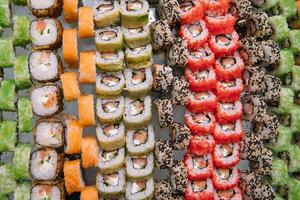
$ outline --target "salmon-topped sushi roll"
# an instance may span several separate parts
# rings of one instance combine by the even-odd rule
[[[99,149],[98,144],[96,138],[95,138],[91,136],[86,136],[82,138],[82,149],[81,154],[82,164],[83,168],[87,168],[94,167],[98,164],[98,159]]]
[[[98,193],[97,188],[94,186],[86,186],[81,190],[80,199],[81,200],[96,200],[100,199],[97,197],[99,196]]]
[[[66,141],[65,146],[65,153],[68,154],[79,154],[81,153],[82,145],[82,138],[83,126],[79,124],[79,120],[76,119],[76,117],[68,117],[65,122],[66,126],[65,137]]]
[[[56,17],[60,16],[62,11],[63,5],[63,0],[49,0],[45,1],[35,0],[28,0],[27,2],[32,14],[39,18],[44,17]]]
[[[55,181],[51,182],[47,181],[36,181],[38,182],[33,182],[33,184],[30,193],[30,199],[32,200],[49,199],[49,198],[57,200],[64,200],[65,198],[65,192],[64,185],[63,181]]]
[[[84,188],[85,184],[85,182],[84,182],[79,159],[70,161],[66,160],[64,163],[64,175],[65,187],[68,194],[71,194],[75,192],[79,192]]]

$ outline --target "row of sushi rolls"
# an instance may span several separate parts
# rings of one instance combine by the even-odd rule
[[[300,1],[290,0],[160,0],[156,1],[138,0],[95,0],[91,1],[65,0],[0,0],[0,144],[0,200],[10,199],[19,200],[56,200],[71,199],[92,200],[184,200],[283,200],[300,200],[300,98]],[[88,50],[79,50],[80,41],[92,41],[95,48]],[[176,122],[174,112],[181,107],[186,109],[181,121]],[[96,177],[93,185],[87,184],[85,173],[92,171]],[[65,108],[70,104],[77,105],[77,116],[72,116]],[[154,170],[167,170],[168,178],[154,177]],[[28,17],[13,12],[28,5]],[[156,130],[166,129],[170,136],[162,138]],[[31,142],[20,142],[22,135],[32,135]],[[92,85],[95,91],[83,91],[87,84]],[[159,127],[154,127],[152,117],[158,118]],[[166,58],[164,63],[159,63],[154,56]],[[183,152],[183,158],[175,156],[177,151]],[[92,127],[96,134],[86,133]],[[29,50],[29,55],[18,55]],[[150,14],[150,10],[155,10],[155,16]]]

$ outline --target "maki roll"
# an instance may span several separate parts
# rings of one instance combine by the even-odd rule
[[[173,43],[168,50],[167,61],[168,66],[173,67],[185,67],[188,61],[188,56],[189,54],[186,41],[179,38],[176,38]]]
[[[198,180],[204,180],[212,176],[213,171],[214,167],[213,166],[213,162],[211,154],[203,155],[197,155],[185,154],[184,158],[184,162],[186,167],[188,179],[197,181]]]
[[[290,140],[286,143],[290,142],[289,143],[287,147],[288,147],[288,151],[283,153],[282,159],[286,162],[288,169],[289,172],[292,173],[298,172],[300,169],[300,161],[298,156],[300,152],[300,148],[296,145],[291,145],[291,140]],[[274,165],[274,159],[273,161],[273,167]],[[280,172],[280,167],[279,170]],[[286,173],[285,171],[284,173]]]
[[[63,124],[59,119],[55,118],[48,118],[46,119],[40,119],[37,121],[35,126],[32,132],[34,137],[35,145],[39,147],[46,147],[59,148],[63,147],[64,143],[64,138],[65,128]]]
[[[162,180],[158,182],[155,182],[155,195],[154,195],[156,200],[159,200],[172,199],[172,192],[171,194],[172,189],[169,181],[167,180]]]
[[[103,150],[110,151],[123,147],[125,144],[125,131],[124,124],[122,123],[118,124],[100,125],[98,125],[96,130],[97,136],[99,143],[100,146]]]
[[[125,111],[123,117],[124,123],[126,128],[129,129],[135,129],[142,128],[150,123],[152,117],[151,108],[151,100],[150,96],[146,96],[146,97],[137,98],[135,99],[126,97],[125,102]]]
[[[299,148],[297,146],[291,145],[293,134],[291,128],[283,125],[279,125],[278,130],[278,137],[276,138],[268,144],[268,147],[273,151],[276,153],[282,152],[284,151],[288,152],[287,151],[291,150],[291,152],[296,153],[293,155],[297,155],[299,153],[297,153]],[[296,158],[292,160],[298,160]],[[290,161],[293,162],[291,159]]]
[[[10,1],[8,0],[2,0],[0,4],[1,6],[1,17],[0,21],[1,33],[5,30],[2,29],[10,27],[12,22],[11,19],[11,12]]]
[[[240,150],[240,155],[241,159],[257,160],[257,155],[261,152],[264,147],[265,149],[264,145],[263,141],[262,141],[260,136],[255,134],[251,132],[246,132],[240,144],[241,152]]]
[[[58,113],[62,110],[63,106],[62,97],[62,93],[61,88],[54,84],[47,84],[36,87],[32,90],[31,95],[32,108],[34,113],[38,116],[45,117],[49,117],[54,115]]]
[[[148,1],[144,0],[121,0],[121,4],[120,2],[121,8],[121,22],[122,26],[129,28],[137,28],[145,26],[148,23],[149,7]]]
[[[221,15],[227,13],[228,13],[229,5],[229,0],[218,0],[216,1],[203,1],[204,6],[204,10],[205,10],[207,15]]]
[[[216,57],[222,56],[226,56],[233,55],[235,51],[239,48],[239,38],[238,33],[234,31],[234,32],[228,34],[212,35],[212,36],[209,41],[210,47]]]
[[[16,200],[30,200],[30,194],[31,184],[28,182],[21,182],[23,183],[19,183],[14,192],[13,199]]]
[[[154,49],[158,50],[162,48],[170,45],[173,43],[174,37],[172,33],[169,25],[167,20],[160,20],[153,22],[150,24],[151,40],[152,44]]]
[[[261,47],[263,50],[265,55],[262,60],[263,64],[266,66],[273,64],[277,64],[279,62],[280,58],[280,50],[279,46],[275,41],[271,40],[266,40],[261,42]]]
[[[153,83],[153,79],[152,72],[150,68],[134,69],[127,68],[124,72],[125,75],[126,91],[128,95],[128,96],[133,97],[145,96],[146,95],[151,91]]]
[[[215,57],[214,54],[207,44],[204,45],[196,50],[190,50],[188,57],[188,61],[187,65],[190,70],[193,71],[200,71],[210,67],[214,65],[215,61]]]
[[[16,146],[13,158],[13,171],[14,177],[18,180],[26,179],[30,178],[29,169],[29,165],[31,149],[31,145],[28,143],[20,143]]]
[[[120,170],[123,166],[125,162],[125,150],[124,148],[120,148],[115,150],[110,151],[106,151],[100,148],[99,156],[99,160],[98,167],[100,170],[102,174],[109,174]]]
[[[26,16],[14,16],[13,21],[14,21],[13,30],[13,42],[15,46],[19,46],[24,47],[30,42],[30,38],[29,31],[30,21],[28,17]]]
[[[253,128],[255,132],[261,134],[263,140],[272,140],[277,138],[278,132],[279,121],[276,115],[270,113],[266,113],[266,115],[264,115],[263,119],[262,119],[254,124],[254,128]],[[291,126],[292,128],[292,125]]]
[[[152,152],[151,154],[143,156],[127,156],[126,159],[125,163],[126,167],[126,174],[128,179],[135,180],[142,180],[147,179],[147,177],[151,176],[154,170],[154,158]]]
[[[285,18],[290,19],[296,16],[297,14],[297,7],[296,3],[297,3],[296,1],[284,0],[279,0],[278,3],[279,8],[280,12]]]
[[[134,48],[126,48],[125,53],[125,59],[126,61],[127,67],[135,69],[146,68],[150,67],[152,63],[152,47],[149,43],[147,46],[145,46]]]
[[[185,115],[185,121],[187,125],[190,129],[192,134],[197,135],[201,135],[214,132],[216,121],[213,113],[209,112],[203,112],[195,114],[187,111]]]
[[[17,56],[14,61],[14,77],[17,88],[18,89],[26,89],[30,87],[31,87],[31,83],[29,71],[28,66],[28,58],[25,56]]]
[[[88,126],[95,125],[95,121],[94,106],[94,97],[91,93],[90,95],[80,95],[78,99],[78,113],[79,121],[80,125],[84,126]]]
[[[100,0],[102,1],[98,1],[96,5],[93,8],[94,20],[96,27],[101,28],[117,24],[120,20],[120,6],[118,1],[114,1]]]
[[[173,163],[173,152],[172,145],[171,141],[167,140],[160,139],[155,141],[155,166],[159,169],[167,169],[172,167]]]
[[[265,84],[264,78],[265,74],[265,71],[260,67],[259,66],[255,67],[251,66],[253,67],[246,67],[243,72],[243,78],[245,85],[245,91],[249,93],[256,94],[266,93],[265,92],[266,89]]]
[[[96,74],[97,76],[96,67],[96,53],[93,51],[86,51],[84,52],[80,52],[79,60],[80,58],[79,65],[79,82],[82,83],[95,83],[96,81]]]
[[[187,184],[187,188],[185,194],[185,199],[188,200],[201,199],[205,199],[212,200],[213,198],[214,192],[214,188],[211,179],[205,179],[207,180],[202,180],[188,181]]]
[[[19,97],[17,104],[18,110],[18,126],[19,132],[26,133],[27,133],[31,132],[32,128],[33,121],[33,117],[32,108],[30,100],[26,97]]]
[[[292,113],[292,111],[294,107],[294,100],[295,94],[293,90],[289,87],[281,87],[280,92],[280,98],[279,102],[278,102],[274,105],[278,107],[274,108],[273,109],[276,114],[288,114]]]
[[[98,145],[96,138],[95,138],[91,136],[86,136],[82,138],[82,150],[81,155],[82,165],[84,169],[94,167],[97,165],[98,161],[99,148]]]
[[[160,0],[158,1],[157,10],[158,14],[161,20],[162,19],[167,20],[170,25],[174,25],[178,22],[180,21],[180,14],[181,12],[179,2],[176,0]]]
[[[33,79],[39,82],[53,82],[59,80],[61,72],[62,74],[63,72],[63,67],[62,62],[60,58],[56,53],[57,52],[46,50],[41,50],[39,51],[34,51],[30,54],[29,61],[29,67],[32,80]]]
[[[126,184],[126,193],[125,195],[127,200],[139,200],[148,199],[152,199],[154,195],[154,181],[152,177],[149,178],[145,180],[128,181]]]
[[[264,79],[265,81],[266,87],[266,91],[264,97],[265,101],[269,103],[274,105],[275,104],[280,101],[281,95],[281,90],[282,82],[280,79],[280,78],[269,75],[265,75]]]
[[[243,109],[242,104],[240,101],[234,101],[236,102],[228,103],[218,103],[217,105],[216,114],[216,118],[219,123],[228,123],[233,122],[241,118],[243,113]]]
[[[84,126],[80,125],[79,120],[76,119],[76,117],[70,117],[66,119],[66,125],[65,138],[66,142],[65,149],[64,149],[66,154],[80,154],[82,149],[82,141],[83,127]]]
[[[123,37],[124,35],[124,40],[127,46],[131,48],[135,48],[145,46],[150,43],[150,29],[148,25],[144,25],[146,26],[135,28],[130,28],[122,27]]]
[[[295,53],[299,53],[300,51],[300,40],[299,42],[300,31],[298,30],[290,30],[289,33],[289,42],[291,50]]]
[[[32,178],[38,180],[43,180],[47,181],[54,180],[60,176],[62,174],[63,166],[64,155],[51,148],[40,148],[33,152],[30,157],[30,173]]]
[[[123,51],[119,50],[116,52],[96,52],[96,64],[99,69],[104,71],[113,72],[119,71],[123,70],[124,66],[124,55]]]
[[[159,123],[160,127],[163,128],[169,127],[173,124],[174,120],[173,107],[172,103],[170,99],[157,99],[153,101],[156,106],[158,111],[158,115]]]
[[[39,18],[32,21],[31,20],[30,27],[30,31],[31,39],[33,50],[52,49],[56,49],[60,47],[62,43],[62,36],[63,28],[59,20],[51,18]]]
[[[272,172],[271,176],[272,178],[272,184],[275,185],[285,185],[287,182],[289,178],[288,171],[286,163],[282,160],[280,159],[274,158],[272,164]]]
[[[188,153],[194,155],[204,155],[213,153],[215,145],[215,141],[212,135],[208,134],[204,135],[200,135],[202,136],[195,135],[197,136],[191,136],[190,142],[188,148]]]
[[[242,122],[241,120],[237,120],[237,121],[230,123],[223,124],[217,123],[213,132],[214,139],[215,139],[217,143],[221,143],[222,144],[239,142],[243,136],[244,134],[242,126]]]
[[[230,102],[239,100],[241,92],[243,92],[243,89],[244,87],[242,79],[238,79],[240,78],[229,81],[218,81],[216,84],[216,92],[217,98],[219,101],[226,102]]]
[[[185,192],[186,188],[187,173],[186,168],[183,161],[174,160],[173,165],[170,170],[170,181],[173,193],[179,194],[183,194]]]
[[[294,91],[300,91],[300,83],[299,85],[300,77],[300,67],[296,65],[295,64],[292,68],[292,81],[291,86]]]
[[[7,79],[0,82],[1,85],[0,90],[0,110],[5,111],[14,111],[16,110],[16,106],[15,104],[17,100],[16,85],[15,81],[11,79]]]
[[[221,199],[227,198],[231,200],[239,200],[243,199],[242,196],[242,192],[240,188],[239,187],[235,187],[235,188],[228,190],[216,190],[214,193],[214,199],[217,200],[223,200]]]
[[[255,155],[254,153],[253,159],[248,159],[250,160],[249,165],[252,170],[257,174],[262,175],[271,175],[272,173],[273,159],[273,155],[272,151],[266,148],[261,148],[256,152],[257,154]]]
[[[221,144],[216,144],[213,154],[213,158],[214,164],[216,167],[227,168],[236,166],[239,163],[240,159],[240,155],[239,157],[240,151],[240,147],[239,143],[230,143],[228,144],[223,145]]]
[[[205,21],[210,34],[216,35],[223,34],[227,34],[231,33],[236,29],[234,28],[236,21],[236,16],[235,18],[232,14],[228,13],[228,14],[218,16],[212,15],[208,15],[205,17]]]
[[[190,141],[190,134],[191,136],[190,130],[185,124],[177,123],[178,122],[173,122],[171,126],[170,134],[171,142],[172,140],[173,149],[176,150],[183,150],[189,145]]]
[[[65,194],[64,183],[61,181],[56,181],[52,182],[44,181],[40,182],[40,181],[38,182],[34,182],[31,188],[30,195],[30,199],[33,200],[38,200],[42,198],[54,198],[58,200],[62,200],[65,199]]]
[[[18,139],[17,138],[17,124],[15,121],[9,120],[5,120],[0,123],[0,151],[3,152],[15,151],[15,147]]]
[[[183,24],[192,24],[190,23],[196,22],[202,19],[203,18],[205,6],[204,7],[203,2],[198,1],[194,0],[189,0],[191,1],[186,1],[180,2],[180,23]]]
[[[78,4],[79,4],[78,0],[64,0],[63,10],[64,16],[65,21],[68,23],[73,23],[77,21],[78,19]]]
[[[237,168],[233,167],[234,168],[218,168],[214,169],[212,177],[213,184],[216,189],[219,190],[226,190],[231,189],[237,186],[238,183],[240,178],[239,171]]]
[[[125,78],[123,73],[121,72],[112,73],[110,72],[100,72],[102,73],[98,73],[96,80],[96,91],[98,95],[102,98],[109,98],[115,96],[117,96],[121,94],[125,86]]]
[[[272,28],[268,22],[269,17],[268,16],[266,12],[254,10],[250,16],[249,14],[249,17],[247,21],[248,33],[249,36],[262,37],[266,37],[271,36],[272,32]]]
[[[250,65],[261,64],[262,60],[263,58],[264,60],[264,52],[261,46],[260,40],[259,42],[256,37],[246,37],[248,38],[244,38],[240,41],[241,45],[242,49],[241,47],[240,55],[242,56],[245,63]]]
[[[123,168],[119,170],[119,171],[107,174],[103,174],[99,173],[97,175],[96,182],[96,186],[101,197],[112,197],[117,196],[125,192],[126,180],[125,170]]]
[[[0,41],[0,50],[1,54],[0,58],[0,68],[9,68],[13,67],[14,63],[15,56],[13,42],[12,38],[1,38]]]
[[[80,196],[80,200],[99,200],[98,193],[96,186],[85,186],[82,190]]]
[[[107,27],[105,28],[96,30],[95,35],[95,39],[96,47],[99,52],[108,52],[106,53],[112,52],[116,52],[122,48],[123,46],[123,36],[122,31],[120,27]]]
[[[217,80],[216,74],[214,69],[213,68],[209,68],[202,71],[199,71],[193,72],[189,69],[188,68],[185,70],[185,74],[189,82],[189,87],[191,91],[196,92],[200,92],[207,91],[215,89]]]
[[[83,179],[80,163],[80,160],[78,159],[76,160],[70,161],[66,160],[64,163],[64,176],[65,186],[66,190],[69,195],[75,192],[79,192],[84,188],[85,184],[84,180]]]
[[[190,24],[185,24],[180,27],[180,36],[187,41],[188,45],[188,48],[192,50],[196,50],[198,49],[204,44],[208,41],[210,34],[208,29],[207,29],[205,21],[201,20],[197,21]]]
[[[175,105],[186,105],[188,102],[188,97],[190,96],[189,85],[188,81],[187,80],[184,76],[180,76],[182,77],[174,77],[173,82],[173,87],[171,92],[172,104]]]
[[[92,38],[94,35],[94,24],[93,13],[93,9],[92,7],[84,6],[86,7],[79,8],[78,13],[78,28],[79,36],[81,39],[88,38]]]
[[[171,87],[174,81],[173,70],[171,67],[166,66],[158,64],[154,64],[153,69],[154,67],[153,76],[153,87],[156,91],[167,92]]]
[[[98,98],[97,103],[96,110],[97,108],[97,116],[100,123],[105,124],[117,123],[118,122],[122,119],[122,116],[124,112],[124,99],[121,95],[121,97],[119,97],[111,99],[102,99]]]
[[[151,125],[149,125],[145,127],[140,129],[134,130],[130,130],[126,132],[126,148],[128,152],[131,156],[138,156],[148,154],[155,148],[155,142],[153,126]]]
[[[70,101],[78,99],[80,95],[80,91],[78,77],[78,72],[66,72],[60,75],[61,83],[63,91],[64,98],[66,101]]]
[[[39,18],[44,17],[56,17],[60,16],[62,11],[63,5],[63,0],[55,0],[44,2],[42,2],[38,0],[28,0],[27,2],[32,14]]]
[[[196,93],[192,92],[188,99],[187,109],[191,112],[193,113],[197,113],[207,111],[207,112],[214,111],[216,108],[217,103],[217,99],[216,95],[212,92],[210,91],[206,91],[208,92],[202,92]]]
[[[277,16],[273,16],[268,19],[269,24],[271,25],[273,30],[272,39],[277,42],[284,42],[288,37],[289,33],[289,29],[287,21],[285,17],[281,15],[275,15]]]
[[[1,192],[1,197],[7,199],[9,198],[5,197],[10,193],[11,193],[16,189],[17,185],[16,180],[15,182],[14,176],[12,170],[12,168],[10,164],[1,164],[0,167],[1,174],[0,175],[1,180],[0,184]]]
[[[267,113],[267,106],[265,102],[261,96],[259,95],[245,95],[242,99],[243,105],[244,115],[247,120],[257,122],[262,121]]]

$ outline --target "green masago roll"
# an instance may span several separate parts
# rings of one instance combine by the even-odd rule
[[[288,19],[292,18],[297,15],[297,10],[296,1],[294,0],[279,0],[279,4],[277,5],[279,5],[280,13]]]
[[[295,53],[300,53],[300,30],[290,30],[289,33],[289,41],[291,50]]]
[[[13,4],[21,6],[26,6],[27,4],[27,0],[12,0]]]
[[[292,68],[292,81],[291,86],[293,90],[298,92],[299,90],[300,92],[300,66],[294,65]]]
[[[13,67],[14,61],[14,51],[13,42],[12,38],[1,38],[0,41],[0,68]]]
[[[278,114],[288,114],[293,110],[294,104],[294,96],[295,96],[294,92],[291,88],[287,87],[282,87],[280,93],[280,99],[278,107],[271,109]]]
[[[300,172],[300,148],[296,145],[290,145],[288,152],[289,159],[288,160],[288,171],[292,173],[295,172]]]
[[[30,200],[30,196],[31,184],[28,182],[24,182],[19,184],[18,185],[14,192],[14,200]]]
[[[30,22],[29,18],[26,16],[14,16],[13,21],[14,22],[13,29],[13,42],[15,46],[26,46],[30,41],[30,36],[29,32]]]
[[[2,121],[0,124],[0,151],[3,152],[14,151],[17,140],[17,124],[15,121],[11,121],[7,120],[6,121]]]
[[[18,89],[27,89],[31,87],[31,82],[29,70],[28,65],[28,58],[25,56],[17,56],[14,62],[14,77],[16,84],[16,85]]]
[[[263,6],[262,5],[263,9],[267,10],[274,7],[278,4],[278,0],[265,0]]]
[[[25,133],[31,132],[32,128],[33,121],[33,116],[31,103],[30,99],[29,99],[25,97],[20,97],[17,104],[18,108],[18,127],[20,132],[27,132]]]
[[[30,156],[31,150],[31,144],[21,143],[16,146],[13,159],[13,171],[15,179],[20,180],[26,179],[30,178],[29,167]]]
[[[293,106],[292,111],[290,113],[291,118],[290,121],[290,125],[293,132],[300,132],[300,106],[295,106],[297,105]]]
[[[272,184],[277,185],[282,185],[286,184],[289,176],[288,175],[288,171],[286,163],[284,161],[280,159],[275,158],[273,159],[272,174]]]
[[[16,181],[14,180],[14,176],[12,171],[12,167],[8,164],[4,164],[0,166],[0,194],[5,195],[10,193],[14,191],[16,187]]]
[[[273,74],[273,75],[281,77],[282,76],[286,75],[291,72],[292,68],[293,67],[295,62],[294,61],[294,56],[292,51],[287,49],[284,49],[280,51],[280,60],[278,65],[276,69],[272,72]]]
[[[0,110],[9,111],[15,111],[16,109],[15,103],[16,101],[16,88],[15,81],[10,79],[11,80],[4,80],[1,82],[0,93]]]
[[[0,27],[5,28],[9,27],[11,24],[11,18],[10,3],[9,5],[10,1],[8,0],[0,0]]]
[[[278,130],[278,135],[277,140],[269,144],[269,147],[275,152],[277,152],[288,151],[290,144],[291,146],[292,137],[293,135],[291,130],[290,127],[282,126],[284,125],[279,125]]]
[[[273,32],[272,39],[276,41],[277,42],[281,42],[285,41],[288,37],[289,33],[289,30],[287,21],[285,17],[280,15],[275,15],[277,16],[273,16],[268,19],[269,24],[272,26],[273,30]]]
[[[122,26],[129,28],[137,28],[145,26],[148,22],[149,9],[149,5],[147,1],[145,0],[121,0],[121,22]]]
[[[288,195],[287,193],[288,197],[287,199],[290,200],[296,200],[300,199],[300,181],[294,178],[290,178],[288,181]]]

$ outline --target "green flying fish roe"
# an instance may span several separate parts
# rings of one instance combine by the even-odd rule
[[[300,181],[294,178],[290,178],[288,181],[287,186],[288,184],[288,200],[299,200],[300,198]]]
[[[31,144],[25,144],[27,143],[21,144],[21,143],[16,146],[13,159],[13,172],[16,179],[19,180],[30,178],[29,169],[29,165],[31,149]]]
[[[287,21],[285,17],[280,15],[276,15],[278,16],[273,16],[268,19],[268,21],[272,27],[273,28],[273,32],[272,39],[276,41],[277,42],[283,42],[287,39],[289,34],[289,30]]]
[[[300,30],[290,30],[289,34],[289,38],[290,46],[291,50],[295,53],[300,53]]]
[[[15,121],[7,120],[6,121],[2,121],[0,124],[0,151],[3,152],[14,151],[15,149],[15,145],[17,141],[17,124]]]
[[[15,81],[10,79],[11,80],[6,79],[8,80],[4,80],[1,82],[0,91],[0,110],[9,111],[15,111],[16,109],[15,103],[16,99],[16,86]]]
[[[271,109],[278,114],[290,114],[294,106],[294,92],[291,88],[287,87],[282,87],[281,89],[280,96],[280,100],[279,105],[278,107]]]
[[[4,68],[13,67],[14,61],[14,50],[12,38],[0,38],[0,67]]]
[[[19,131],[23,133],[27,133],[32,131],[33,117],[33,115],[31,103],[30,99],[29,99],[25,97],[20,97],[17,104],[18,106],[18,125]]]
[[[27,4],[27,0],[12,0],[13,4],[21,6],[26,6]]]
[[[285,200],[277,194],[275,194],[275,199],[273,200]]]
[[[297,106],[295,105],[292,110],[290,114],[291,116],[291,125],[290,125],[293,132],[300,132],[300,106]]]
[[[275,142],[270,143],[269,147],[275,152],[277,152],[288,151],[291,144],[292,139],[293,135],[292,130],[288,127],[281,125],[279,125],[278,130],[278,134],[277,141]]]
[[[20,183],[15,190],[14,195],[14,200],[30,200],[30,194],[31,188],[31,184],[27,182],[22,182],[24,183]]]
[[[0,27],[5,28],[10,27],[11,25],[11,14],[10,9],[9,0],[0,0]]]
[[[300,148],[296,145],[290,145],[288,152],[289,152],[289,163],[288,168],[289,172],[293,173],[294,172],[300,172]]]
[[[273,185],[284,185],[286,184],[289,177],[288,172],[287,166],[285,162],[284,161],[280,159],[275,158],[273,159],[272,168],[272,173],[271,178],[272,176],[272,181]]]
[[[293,90],[298,92],[299,90],[300,92],[300,66],[294,65],[292,68],[292,81],[291,86]]]
[[[263,6],[263,9],[267,10],[274,7],[278,4],[278,0],[265,0],[265,2]]]
[[[27,45],[30,41],[30,36],[29,31],[30,21],[28,17],[26,16],[14,16],[13,21],[14,22],[13,29],[13,42],[15,46],[21,46],[23,47]]]
[[[16,182],[13,175],[11,166],[8,164],[4,164],[0,166],[0,194],[5,195],[10,193],[14,191],[16,187]]]
[[[292,51],[285,49],[284,49],[280,51],[280,59],[278,67],[273,71],[273,75],[281,77],[290,73],[295,63],[294,60],[294,56]]]
[[[292,18],[297,15],[297,10],[296,1],[294,0],[279,0],[279,6],[281,14],[287,18],[288,19]]]
[[[14,77],[16,84],[17,88],[20,89],[27,89],[31,87],[31,82],[29,70],[28,63],[28,58],[25,56],[17,56],[14,62]]]

